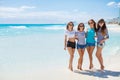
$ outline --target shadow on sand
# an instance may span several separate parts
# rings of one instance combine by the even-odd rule
[[[109,78],[109,76],[116,77],[120,77],[120,71],[116,71],[106,70],[102,71],[98,70],[94,71],[87,70],[81,71],[76,70],[73,72],[80,74],[92,76],[102,78]]]

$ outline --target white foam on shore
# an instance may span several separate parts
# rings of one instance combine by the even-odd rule
[[[10,26],[10,28],[17,29],[27,29],[27,27],[25,26]]]
[[[65,27],[53,26],[55,27],[44,27],[44,29],[49,30],[65,30]]]

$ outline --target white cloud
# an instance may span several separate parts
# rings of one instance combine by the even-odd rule
[[[56,22],[60,22],[73,21],[82,22],[80,21],[85,21],[91,18],[91,16],[88,16],[90,15],[84,12],[76,12],[72,11],[74,12],[60,11],[46,11],[32,12],[26,12],[24,11],[20,13],[13,11],[15,12],[11,12],[7,13],[9,12],[4,12],[0,13],[0,18],[2,18],[9,19],[7,18],[15,19],[19,19],[17,20],[21,19],[25,20],[23,19],[34,20],[32,21],[37,20],[47,22],[53,22],[51,23]]]
[[[19,12],[23,11],[27,9],[31,9],[36,7],[30,6],[22,6],[17,8],[11,7],[0,7],[0,12]]]
[[[37,7],[31,6],[22,6],[19,8],[24,9],[30,9],[35,8]]]
[[[87,22],[89,19],[94,18],[92,19],[97,19],[101,17],[102,16],[99,16],[96,14],[97,15],[93,14],[88,14],[90,13],[80,11],[76,9],[72,11],[68,12],[70,11],[34,11],[34,12],[29,10],[29,11],[26,9],[32,9],[36,7],[22,6],[18,8],[10,7],[0,7],[0,23],[4,22],[21,23],[21,22],[24,23],[31,23],[29,22],[36,23],[64,23],[69,21],[82,22]]]
[[[110,2],[106,5],[112,7],[120,7],[120,2],[116,3],[117,2]]]
[[[120,9],[120,3],[119,1],[118,6]]]
[[[110,2],[106,5],[109,6],[115,6],[116,4],[116,2]]]

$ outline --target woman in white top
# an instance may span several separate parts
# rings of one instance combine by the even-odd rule
[[[69,63],[69,67],[68,67],[72,72],[73,70],[73,66],[72,66],[74,55],[76,45],[75,38],[75,31],[73,29],[74,25],[73,22],[69,22],[66,27],[65,35],[64,46],[64,50],[66,50],[66,47],[70,55]]]

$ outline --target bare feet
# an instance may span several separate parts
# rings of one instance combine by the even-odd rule
[[[77,69],[82,70],[81,66],[77,66]]]
[[[78,64],[77,69],[79,69],[79,65]]]
[[[71,67],[67,68],[71,71],[73,71],[73,68]]]
[[[84,70],[81,68],[80,66],[80,70]]]
[[[93,64],[89,66],[89,69],[92,69],[93,68]]]
[[[102,64],[101,69],[102,70],[104,70],[104,66]]]

